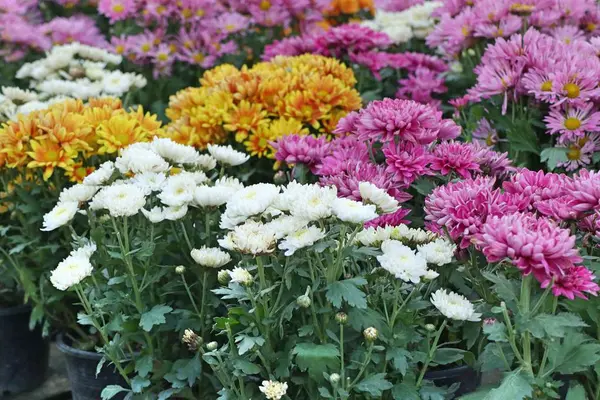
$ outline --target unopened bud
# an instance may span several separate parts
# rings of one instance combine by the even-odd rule
[[[370,342],[372,342],[376,340],[378,336],[378,332],[376,328],[372,327],[368,327],[363,331],[363,335],[366,340]]]
[[[286,175],[285,172],[281,171],[278,171],[274,176],[274,183],[277,185],[281,185],[287,183],[287,179],[288,180]]]
[[[298,297],[296,301],[299,306],[303,308],[307,308],[310,307],[312,302],[309,296],[305,294]]]
[[[217,275],[218,281],[221,285],[227,285],[231,279],[230,276],[229,271],[225,270],[219,270]]]
[[[202,345],[203,341],[203,339],[199,336],[192,330],[190,329],[186,329],[182,337],[182,343],[186,344],[189,350],[191,351],[195,351],[199,348],[198,347]]]
[[[335,385],[339,382],[341,378],[339,374],[335,373],[334,373],[332,374],[331,374],[329,379],[332,384]]]
[[[180,275],[185,273],[185,269],[186,270],[184,266],[180,265],[175,268],[175,272]]]
[[[343,325],[347,323],[348,318],[347,314],[343,312],[340,312],[336,314],[335,318],[336,322]]]
[[[506,304],[503,300],[500,304],[500,307],[504,309],[506,309]]]
[[[430,332],[432,332],[436,330],[436,329],[435,325],[431,324],[426,324],[425,327],[426,330]]]
[[[209,342],[206,346],[207,350],[212,351],[216,350],[218,346],[218,343],[215,341],[211,341],[213,342]]]
[[[80,78],[84,77],[86,73],[86,69],[84,67],[79,65],[75,65],[70,67],[68,72],[71,77],[76,78]]]

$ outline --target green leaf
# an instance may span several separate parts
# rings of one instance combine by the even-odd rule
[[[394,400],[422,400],[415,386],[404,382],[394,386],[392,390],[392,396]]]
[[[135,365],[135,372],[137,372],[138,373],[140,377],[146,377],[151,370],[152,372],[153,366],[153,357],[150,355],[145,355],[136,360]]]
[[[486,372],[496,370],[500,370],[505,371],[509,370],[514,360],[514,352],[508,343],[502,342],[495,342],[493,343],[488,343],[485,347],[478,360],[481,365],[481,371]]]
[[[77,323],[80,325],[86,326],[87,325],[91,326],[93,325],[93,321],[91,317],[88,315],[82,312],[78,312],[77,315]]]
[[[241,370],[244,374],[248,375],[252,375],[260,373],[260,367],[244,359],[240,358],[237,358],[233,360],[233,364],[235,368]]]
[[[428,179],[424,178],[419,178],[419,179],[415,181],[412,185],[413,188],[420,194],[424,196],[428,196],[433,190],[436,186],[436,184],[432,181]]]
[[[156,400],[165,400],[169,398],[174,394],[178,392],[176,389],[171,388],[163,391],[158,394],[158,399]]]
[[[558,163],[563,163],[568,161],[567,155],[568,151],[568,148],[562,148],[550,147],[552,148],[547,148],[542,151],[540,155],[542,162],[546,162],[547,166],[550,171],[554,170],[557,167]]]
[[[332,344],[319,345],[310,343],[299,343],[293,348],[293,353],[295,356],[295,362],[301,371],[308,371],[309,375],[316,379],[321,380],[324,372],[328,370],[339,370],[339,351],[337,347]]]
[[[104,400],[108,400],[115,396],[117,394],[126,391],[130,391],[124,388],[119,385],[108,385],[102,390],[101,395],[101,399]]]
[[[493,283],[492,288],[498,295],[500,298],[508,304],[514,304],[517,299],[517,294],[519,289],[516,282],[508,280],[506,277],[488,272],[482,272],[482,275],[488,280]]]
[[[447,391],[443,388],[438,387],[433,384],[427,381],[421,388],[419,392],[420,392],[421,399],[426,400],[444,400],[447,398],[446,393]]]
[[[570,333],[561,340],[554,340],[548,344],[548,355],[549,367],[556,372],[564,374],[570,374],[582,371],[596,364],[600,359],[600,343],[591,342],[590,337],[581,333]]]
[[[538,139],[535,131],[531,127],[527,120],[523,120],[515,123],[507,132],[507,136],[510,146],[511,152],[519,151],[537,154],[540,154]]]
[[[386,352],[386,361],[392,360],[394,368],[398,371],[404,376],[406,373],[408,366],[408,358],[411,358],[411,353],[405,349],[397,348],[392,348]]]
[[[385,379],[386,373],[377,373],[379,374],[372,375],[361,381],[355,388],[356,391],[369,393],[372,396],[377,397],[381,397],[384,391],[391,389],[394,385]]]
[[[548,314],[542,314],[538,315],[531,321],[527,324],[527,328],[536,338],[543,338],[544,334],[549,337],[557,337],[561,338],[563,337],[574,328],[582,327],[586,327],[588,326],[578,315],[570,313],[565,312],[554,315]]]
[[[151,384],[150,380],[139,376],[135,376],[131,381],[131,387],[133,392],[136,393],[142,393],[143,389],[150,386]]]
[[[253,337],[246,335],[240,335],[236,337],[236,341],[238,344],[238,352],[241,356],[256,346],[261,347],[266,341],[261,337]]]
[[[451,364],[463,359],[466,351],[460,349],[450,348],[442,348],[436,350],[434,357],[433,362],[440,365],[444,365]]]
[[[139,325],[141,327],[147,332],[150,332],[153,326],[158,325],[164,324],[166,322],[165,315],[169,313],[174,310],[170,306],[162,305],[155,305],[151,310],[142,314]]]
[[[483,323],[483,332],[488,336],[488,340],[496,342],[508,342],[508,338],[506,332],[506,325],[502,322],[497,321],[491,324]]]
[[[335,282],[328,285],[326,297],[332,304],[335,308],[340,308],[342,304],[342,300],[345,300],[350,306],[362,309],[367,308],[366,294],[357,287],[367,284],[367,282],[364,278],[359,277]]]
[[[499,387],[489,392],[482,400],[521,400],[527,397],[532,397],[533,389],[529,382],[525,379],[520,370],[518,370],[506,376]]]
[[[198,355],[193,358],[188,360],[178,360],[174,365],[181,361],[180,365],[177,365],[176,372],[176,376],[179,380],[186,381],[191,388],[195,381],[200,377],[202,369],[202,365]]]
[[[321,397],[324,398],[329,399],[333,398],[333,397],[327,388],[323,387],[320,387],[318,390]]]
[[[587,400],[584,387],[579,383],[576,383],[570,387],[565,400]]]

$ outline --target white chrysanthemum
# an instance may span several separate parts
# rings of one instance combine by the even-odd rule
[[[181,206],[176,206],[166,207],[163,211],[164,217],[168,220],[175,221],[180,219],[187,215],[188,210],[188,206],[186,205],[179,205]]]
[[[266,226],[273,232],[275,236],[278,240],[295,232],[307,226],[307,221],[301,219],[293,216],[283,215],[267,223]]]
[[[387,226],[385,227],[370,227],[359,232],[355,237],[356,243],[360,243],[365,246],[375,247],[376,246],[380,246],[383,241],[390,239],[394,227]]]
[[[240,267],[236,267],[232,270],[227,271],[232,282],[237,283],[243,285],[248,285],[253,282],[253,278],[249,271]]]
[[[130,74],[124,73],[118,70],[106,72],[102,78],[101,84],[103,92],[111,95],[120,96],[129,91],[133,85],[134,81]]]
[[[439,275],[440,274],[435,271],[430,269],[428,269],[426,273],[423,277],[423,279],[427,280],[431,280],[436,279]]]
[[[201,154],[197,160],[196,165],[200,168],[206,171],[210,171],[216,167],[217,161],[215,158],[210,155],[206,154]]]
[[[146,202],[145,194],[136,185],[125,183],[115,183],[112,185],[104,188],[93,197],[94,208],[91,203],[89,208],[98,209],[106,209],[114,217],[122,217],[135,215],[145,206]]]
[[[70,256],[75,257],[84,257],[89,259],[95,252],[97,250],[97,246],[96,245],[93,241],[89,241],[88,243],[82,246],[77,249],[70,252]]]
[[[99,97],[102,92],[102,88],[101,84],[93,82],[86,78],[75,81],[68,81],[60,79],[51,79],[45,80],[37,85],[36,89],[41,92],[48,95],[63,95],[77,98],[86,99],[93,97]]]
[[[413,36],[413,32],[410,26],[404,25],[398,25],[396,26],[390,26],[383,29],[381,31],[389,36],[392,41],[397,44],[404,43],[408,42]]]
[[[243,189],[244,185],[237,178],[233,177],[226,176],[220,178],[215,182],[215,186],[230,188],[234,190],[236,192]]]
[[[227,253],[223,251],[218,248],[209,248],[205,246],[199,249],[193,249],[191,252],[191,256],[197,264],[205,267],[212,268],[219,268],[225,265],[231,261],[231,256]]]
[[[17,87],[5,87],[1,87],[2,93],[5,98],[10,100],[16,104],[20,104],[30,102],[38,99],[38,95],[36,93],[29,90],[24,90]]]
[[[137,174],[147,172],[152,172],[157,173],[167,171],[171,166],[159,155],[150,149],[148,143],[136,143],[125,148],[115,162],[115,166],[121,173],[126,174],[130,172]]]
[[[448,292],[444,289],[439,289],[431,295],[431,302],[444,316],[450,319],[462,321],[471,321],[476,322],[481,320],[481,313],[476,313],[473,304],[467,300],[464,296],[452,292]]]
[[[243,223],[247,220],[248,217],[244,216],[240,216],[234,217],[226,213],[222,213],[220,221],[218,226],[222,229],[231,230],[235,229],[235,227]]]
[[[296,217],[305,219],[308,221],[314,221],[330,217],[333,211],[332,207],[337,198],[337,190],[334,186],[328,187],[323,187],[315,184],[313,185],[301,185],[301,187],[293,189],[292,192],[296,197],[290,200],[289,209],[291,214]],[[285,195],[289,196],[290,192]]]
[[[141,210],[142,213],[150,222],[155,223],[159,223],[165,220],[165,215],[162,208],[158,206],[157,206],[150,209],[152,210],[147,210],[143,208]]]
[[[341,221],[360,224],[378,217],[375,205],[366,205],[360,202],[345,198],[337,198],[332,205],[334,215],[338,217]]]
[[[203,186],[205,185],[196,187],[194,194],[194,204],[198,206],[205,207],[217,207],[222,205],[226,203],[233,195],[236,192],[230,188],[221,186]]]
[[[311,246],[319,240],[325,237],[325,231],[315,226],[311,226],[309,227],[303,228],[285,237],[279,245],[279,249],[285,250],[284,256],[291,256],[298,250],[305,247]]]
[[[391,213],[397,211],[399,207],[398,201],[387,193],[384,189],[381,189],[369,182],[359,182],[359,190],[363,201],[374,204],[379,209],[384,213]]]
[[[68,67],[72,61],[76,51],[72,46],[54,46],[51,50],[47,55],[45,59],[42,60],[47,68],[54,71]]]
[[[279,400],[285,396],[287,391],[288,387],[287,383],[282,383],[277,381],[265,380],[259,388],[259,389],[265,396],[267,400]]]
[[[392,240],[388,240],[383,242],[381,247],[383,254],[377,257],[381,267],[388,271],[397,278],[406,282],[419,283],[421,278],[427,273],[427,264],[425,259],[415,253],[415,251],[398,241]]]
[[[168,138],[159,138],[155,137],[151,144],[152,150],[165,159],[175,164],[198,164],[199,162],[200,155],[194,147],[185,145],[175,142]]]
[[[237,191],[227,203],[225,214],[227,218],[234,219],[244,218],[263,213],[274,202],[280,191],[279,187],[271,184],[260,183],[246,187],[241,190]]]
[[[161,191],[164,186],[167,179],[166,175],[164,173],[146,172],[142,172],[144,173],[137,174],[131,179],[131,183],[132,183],[139,187],[147,195],[153,192]]]
[[[47,108],[52,104],[48,102],[34,100],[21,105],[17,107],[16,113],[19,114],[27,115],[35,111],[48,109]]]
[[[77,184],[71,187],[63,189],[59,196],[59,202],[87,202],[95,195],[98,190],[98,186],[90,186],[81,184]]]
[[[76,201],[68,201],[64,202],[59,202],[51,211],[44,215],[43,220],[43,226],[42,231],[51,231],[56,229],[70,222],[74,217],[79,210],[79,203]]]
[[[98,186],[102,185],[108,181],[112,175],[115,169],[113,161],[107,161],[100,165],[100,167],[90,174],[83,179],[83,184],[89,186]]]
[[[178,175],[185,177],[189,179],[198,185],[201,184],[205,183],[210,180],[209,179],[206,174],[202,171],[196,171],[192,172],[186,171],[181,171]]]
[[[242,225],[235,227],[235,229],[227,234],[223,239],[219,239],[219,245],[224,248],[241,252],[241,253],[257,255],[273,252],[276,241],[274,233],[268,227],[261,223],[253,221],[248,221]]]
[[[158,196],[162,203],[169,206],[179,206],[188,204],[192,202],[194,198],[194,194],[196,187],[196,183],[186,175],[180,174],[168,177],[163,187],[161,192]]]
[[[434,264],[440,266],[451,263],[456,249],[456,245],[445,239],[439,238],[434,241],[417,247],[418,253],[426,259],[428,263]]]
[[[207,148],[209,152],[219,163],[227,165],[234,166],[240,165],[244,163],[249,160],[250,156],[246,154],[233,149],[230,145],[226,146],[217,145],[213,145],[209,144]]]
[[[122,56],[114,53],[109,52],[105,49],[77,43],[76,50],[77,54],[81,57],[87,59],[95,61],[100,61],[115,65],[119,65],[122,61]]]
[[[75,256],[71,255],[59,263],[55,270],[51,271],[50,280],[53,286],[59,290],[64,291],[75,285],[80,283],[84,279],[92,274],[93,268],[88,257],[83,256],[85,255],[76,254]]]

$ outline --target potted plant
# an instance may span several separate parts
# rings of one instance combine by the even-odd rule
[[[43,215],[51,210],[63,186],[83,179],[105,155],[115,152],[130,141],[146,140],[159,133],[160,122],[141,109],[126,111],[119,100],[114,98],[91,99],[85,104],[80,100],[67,100],[26,115],[20,114],[16,120],[5,123],[0,129],[0,189],[2,196],[0,239],[0,266],[3,272],[2,297],[3,318],[17,318],[22,330],[35,329],[37,341],[43,343],[45,351],[39,350],[39,360],[23,357],[10,357],[16,360],[29,360],[31,369],[41,369],[28,383],[28,388],[41,382],[47,362],[48,343],[46,337],[60,331],[84,347],[89,345],[88,334],[77,325],[77,306],[73,304],[74,296],[56,290],[48,281],[51,266],[67,255],[71,240],[70,235],[52,231]],[[5,335],[2,345],[24,354],[40,346],[26,333],[18,334],[7,321],[0,329]],[[80,188],[64,193],[62,199],[72,205],[88,196],[89,192]],[[16,341],[29,336],[32,346],[20,346],[9,341],[9,334]],[[53,211],[65,217],[73,210],[73,206]],[[15,371],[0,374],[3,379],[11,381]],[[19,307],[18,312],[6,308]]]

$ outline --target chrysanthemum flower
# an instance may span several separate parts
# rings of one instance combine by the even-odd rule
[[[448,142],[437,145],[434,149],[432,155],[430,168],[435,171],[439,171],[440,175],[447,175],[454,172],[464,179],[471,178],[472,174],[481,170],[477,161],[475,148],[471,144],[467,144],[456,142]]]
[[[593,105],[589,104],[582,108],[569,107],[568,109],[560,108],[555,108],[551,110],[549,114],[544,120],[547,125],[549,134],[559,134],[561,142],[571,141],[584,136],[586,132],[595,132],[600,130],[600,112],[593,111]]]
[[[387,170],[392,174],[401,182],[408,185],[412,183],[421,176],[430,174],[430,170],[428,166],[432,159],[431,155],[424,146],[414,144],[410,142],[401,141],[400,143],[396,144],[390,142],[383,147],[383,152],[387,166]]]
[[[272,144],[276,151],[275,158],[279,161],[287,163],[289,165],[294,165],[300,163],[305,165],[315,173],[320,167],[322,160],[329,151],[329,145],[324,135],[318,138],[308,135],[287,135]]]

